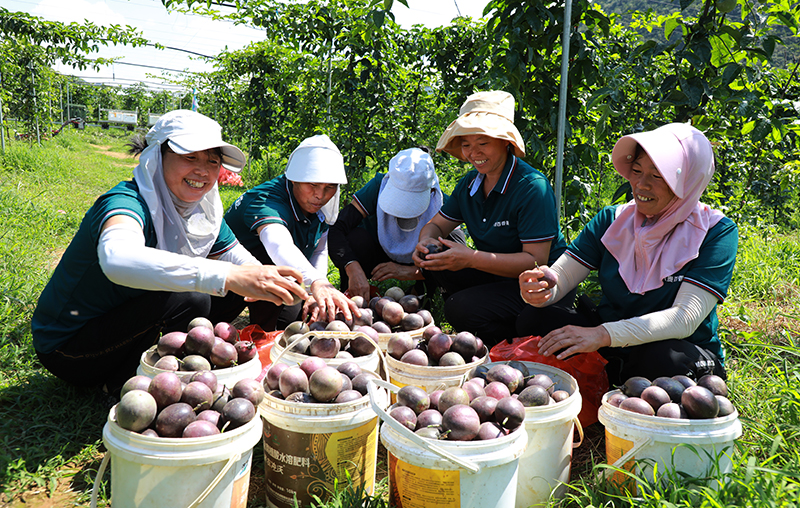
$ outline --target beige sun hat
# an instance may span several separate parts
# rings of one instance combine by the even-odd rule
[[[458,140],[459,136],[482,134],[495,138],[510,141],[514,148],[515,155],[522,158],[525,154],[524,142],[520,133],[514,124],[515,99],[509,92],[496,90],[475,93],[469,96],[460,108],[459,117],[450,124],[440,138],[437,145],[436,151],[444,151],[463,161],[464,160]]]

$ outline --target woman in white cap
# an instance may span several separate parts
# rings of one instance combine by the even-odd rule
[[[732,277],[738,242],[737,227],[729,218],[699,201],[714,172],[714,154],[710,143],[703,133],[688,124],[672,123],[654,130],[623,136],[612,150],[612,161],[617,172],[630,182],[633,200],[626,204],[605,208],[591,221],[551,268],[558,283],[548,290],[541,281],[542,269],[524,272],[519,278],[522,297],[533,306],[523,314],[530,334],[543,336],[538,349],[543,354],[563,358],[578,353],[598,351],[610,361],[606,367],[611,385],[619,385],[631,376],[640,375],[652,379],[662,376],[685,375],[695,378],[711,373],[725,377],[723,352],[717,332],[716,305],[724,300]],[[602,292],[601,302],[593,312],[554,310],[548,307],[587,277],[591,270],[597,270]]]
[[[133,172],[133,180],[122,182],[100,197],[86,214],[78,230],[41,295],[32,319],[33,343],[42,364],[55,375],[77,386],[104,386],[113,396],[135,371],[142,353],[167,331],[186,330],[191,319],[209,315],[213,297],[233,292],[245,297],[279,303],[292,301],[294,296],[307,298],[304,289],[286,277],[300,278],[299,271],[285,267],[263,266],[240,244],[225,223],[216,181],[222,166],[238,173],[246,159],[240,149],[223,141],[218,123],[194,111],[178,110],[163,115],[142,139],[134,139],[131,152],[140,154],[140,160]]]
[[[368,301],[370,297],[369,279],[379,282],[390,279],[423,281],[424,277],[421,269],[414,265],[412,257],[422,227],[436,214],[446,198],[440,188],[433,161],[426,148],[410,148],[399,152],[390,160],[388,173],[378,173],[367,184],[354,194],[352,202],[343,209],[329,233],[330,258],[340,271],[341,288],[346,289],[351,297],[358,295]],[[459,228],[451,233],[449,240],[465,245],[464,232]],[[426,281],[427,289],[417,288],[431,295],[431,281]]]
[[[518,296],[518,276],[524,271],[555,260],[566,247],[558,224],[554,192],[547,178],[522,160],[524,143],[513,122],[515,102],[513,96],[503,91],[478,92],[468,97],[461,108],[459,117],[451,123],[439,139],[436,151],[444,151],[472,165],[473,169],[458,182],[450,198],[422,230],[414,255],[415,265],[432,272],[445,292],[445,317],[457,331],[469,331],[481,338],[489,346],[516,336],[516,318],[525,306]],[[460,223],[465,224],[476,249],[453,243],[445,238]],[[447,247],[443,252],[431,253],[431,245]]]
[[[349,321],[358,307],[340,292],[327,280],[328,260],[327,236],[329,227],[337,220],[339,203],[339,186],[347,182],[342,156],[335,144],[325,135],[317,135],[305,139],[293,152],[287,162],[285,174],[257,186],[243,194],[227,211],[225,218],[239,240],[263,263],[292,266],[301,272],[301,279],[311,294],[304,306],[301,302],[286,307],[266,302],[248,303],[251,323],[258,324],[266,330],[284,329],[287,324],[309,314],[312,320],[333,321],[338,311]],[[220,317],[237,315],[247,303],[231,294],[220,308]]]

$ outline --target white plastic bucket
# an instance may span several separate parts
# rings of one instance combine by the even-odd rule
[[[210,370],[216,375],[218,383],[231,388],[241,379],[256,379],[261,374],[262,366],[258,357],[253,359],[242,364],[227,368],[219,368]],[[147,356],[150,350],[146,350],[141,356],[137,374],[146,376],[152,378],[156,375],[163,372],[174,372],[156,368],[147,362]],[[188,379],[196,372],[190,371],[174,371],[183,381],[188,382]]]
[[[529,437],[522,427],[504,437],[482,441],[434,441],[420,437],[395,420],[384,411],[379,410],[384,423],[381,427],[381,440],[388,452],[388,461],[390,492],[390,505],[399,508],[435,507],[450,508],[511,508],[515,503],[520,462]],[[375,386],[392,387],[376,379],[367,383],[371,393]]]
[[[559,368],[533,362],[523,361],[530,375],[546,374],[554,381],[554,390],[564,390],[572,395],[561,402],[539,407],[527,407],[524,424],[528,437],[528,445],[520,460],[520,467],[516,503],[516,508],[524,508],[534,505],[544,505],[550,497],[561,498],[570,479],[572,451],[583,443],[583,431],[578,418],[582,405],[582,400],[577,381],[569,374]],[[580,435],[579,443],[572,443],[576,426]],[[487,367],[508,362],[486,363]]]
[[[406,363],[386,355],[387,374],[391,383],[399,388],[408,385],[418,386],[430,393],[436,390],[443,389],[453,386],[460,386],[463,382],[466,375],[476,367],[486,362],[489,358],[488,351],[484,346],[485,353],[478,361],[456,366],[423,366]]]
[[[110,455],[112,505],[116,508],[136,507],[141,508],[169,507],[174,508],[246,508],[252,459],[252,449],[261,437],[262,421],[257,417],[241,427],[218,435],[199,438],[172,438],[150,437],[123,429],[115,422],[115,408],[112,408],[103,430],[103,442],[108,450],[97,476],[92,497],[92,507],[96,506],[96,493]]]
[[[605,426],[607,462],[615,467],[632,471],[635,459],[638,466],[636,473],[652,480],[654,462],[659,476],[670,470],[683,472],[694,478],[717,477],[732,472],[732,459],[734,440],[742,435],[742,427],[736,411],[729,416],[710,419],[673,419],[639,414],[612,406],[607,401],[610,396],[620,390],[615,390],[604,394],[597,418]],[[628,476],[618,472],[613,474],[612,481],[622,485]]]
[[[301,507],[310,506],[313,494],[325,500],[337,479],[340,484],[346,481],[348,473],[354,485],[363,485],[367,492],[374,493],[378,443],[378,418],[372,408],[368,397],[342,404],[306,403],[293,403],[267,395],[258,408],[263,421],[263,442],[265,466],[265,481],[267,506],[275,508],[293,508],[295,497]],[[388,395],[384,392],[377,396],[384,408],[388,403]]]
[[[353,359],[337,358],[328,358],[324,359],[327,365],[337,368],[343,363],[348,362],[353,362],[360,366],[362,370],[366,370],[380,375],[380,359],[378,351],[373,351],[371,354],[352,358]],[[277,338],[270,353],[270,359],[272,364],[279,363],[283,363],[291,366],[298,365],[310,356],[289,350],[285,351],[285,346],[280,345],[284,334],[280,334]],[[325,331],[321,332],[309,332],[301,336],[304,337],[311,335],[315,335],[327,337],[337,337],[341,339],[352,339],[358,336],[367,336],[359,332],[338,332]]]

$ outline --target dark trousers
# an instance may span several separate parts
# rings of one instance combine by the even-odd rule
[[[634,346],[613,348],[608,347],[597,350],[607,361],[606,370],[611,386],[619,386],[632,376],[642,376],[651,380],[663,376],[685,375],[696,380],[707,374],[715,374],[725,379],[726,373],[719,358],[712,352],[686,340],[676,339],[670,339]],[[569,325],[588,327],[599,326],[603,321],[588,298],[581,295],[576,306],[567,308],[554,306],[539,308],[528,306],[520,316],[518,332],[520,336],[544,336],[551,331]]]
[[[135,375],[142,353],[157,342],[161,334],[173,331],[186,331],[189,323],[194,318],[208,315],[212,296],[197,293],[148,292],[133,299],[103,315],[88,322],[67,342],[51,353],[37,353],[39,359],[45,368],[61,379],[78,386],[99,386],[106,385],[110,393],[116,393],[125,381]]]
[[[229,291],[224,298],[213,298],[209,319],[215,323],[222,321],[231,323],[247,306],[249,310],[249,318],[250,324],[257,324],[265,331],[283,330],[290,323],[300,319],[303,303],[292,306],[276,305],[268,301],[245,302],[244,297]]]
[[[518,280],[500,276],[473,269],[466,269],[457,271],[429,271],[442,287],[446,295],[444,310],[447,322],[457,331],[469,331],[482,339],[487,346],[491,347],[501,341],[519,336],[517,321],[524,309],[530,306],[521,298]],[[572,305],[571,295],[566,295],[563,305]],[[571,294],[574,299],[574,290]]]
[[[368,278],[376,266],[382,263],[392,261],[380,245],[370,234],[366,228],[356,227],[347,236],[347,241],[357,257],[358,261]],[[430,276],[430,272],[423,272],[425,279],[421,281],[417,281],[415,285],[418,294],[425,294],[431,297],[438,285],[435,279]],[[462,228],[457,228],[448,236],[449,240],[466,245],[466,238]],[[339,269],[341,291],[347,290],[349,283],[349,279],[344,269]]]

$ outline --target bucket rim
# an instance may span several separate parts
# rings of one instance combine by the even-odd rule
[[[273,396],[268,393],[257,408],[259,412],[267,408],[296,415],[311,416],[316,412],[321,413],[325,413],[325,416],[348,415],[366,408],[371,408],[370,399],[368,395],[364,395],[360,398],[353,401],[342,403],[306,403],[286,401]],[[388,402],[388,395],[383,391],[387,404]]]
[[[257,355],[256,357],[242,364],[231,367],[211,369],[210,372],[214,373],[217,377],[231,377],[246,372],[251,369],[255,371],[254,367],[258,365],[258,373],[262,371],[261,363]],[[143,352],[140,358],[140,366],[142,370],[148,377],[152,377],[157,374],[165,372],[171,372],[183,377],[193,375],[196,371],[172,371],[158,368],[146,362],[146,355],[155,349],[158,346],[152,346]],[[148,369],[153,372],[152,376],[147,374]]]
[[[477,360],[463,365],[451,366],[424,366],[411,364],[403,362],[389,355],[386,356],[387,370],[391,370],[394,372],[400,372],[405,375],[409,375],[429,373],[435,373],[442,376],[462,376],[466,373],[470,372],[475,368],[486,363],[489,358],[489,352],[488,347],[484,345],[484,349],[485,353]]]

